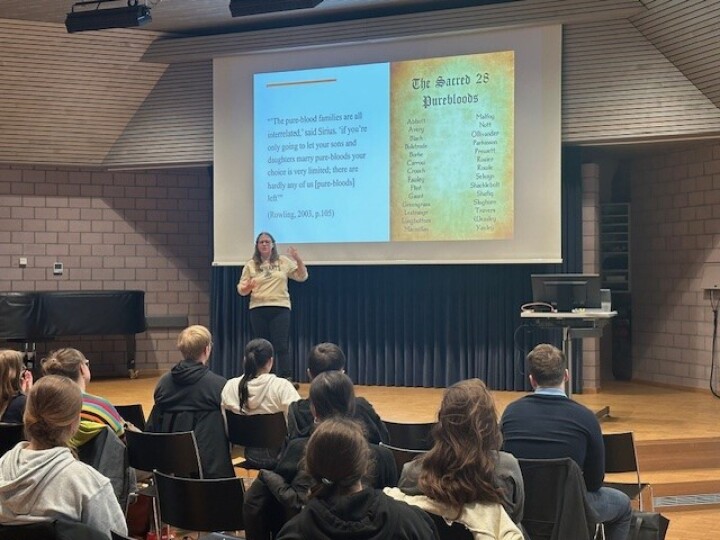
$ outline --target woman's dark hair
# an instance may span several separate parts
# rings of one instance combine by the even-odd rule
[[[0,418],[3,415],[12,397],[20,393],[21,378],[23,373],[24,366],[23,361],[23,355],[18,351],[5,349],[0,351]]]
[[[26,436],[40,449],[66,446],[79,424],[82,405],[82,394],[79,386],[67,377],[56,375],[46,375],[38,380],[29,391],[23,419]]]
[[[420,490],[431,499],[455,509],[459,518],[465,505],[476,502],[487,503],[501,502],[501,490],[494,484],[496,456],[502,441],[493,399],[482,380],[472,379],[451,385],[445,392],[438,415],[438,422],[432,430],[433,446],[421,459],[421,471],[418,483]]]
[[[265,236],[269,237],[272,242],[272,249],[270,257],[270,262],[274,262],[278,260],[279,256],[277,251],[276,242],[273,236],[268,232],[263,231],[258,234],[255,241],[255,247],[252,259],[255,262],[256,268],[259,268],[262,262],[260,254],[258,248],[258,243],[261,237]]]
[[[311,488],[310,496],[322,499],[348,494],[353,486],[367,474],[371,465],[371,457],[370,450],[361,426],[349,418],[338,416],[321,422],[314,431],[307,444],[303,467],[315,481],[315,485]]]
[[[320,373],[331,370],[344,370],[346,362],[345,356],[341,348],[337,344],[325,342],[317,344],[311,348],[307,358],[308,368],[312,377],[316,376]]]
[[[349,377],[342,371],[326,371],[316,376],[312,381],[310,387],[309,397],[317,418],[325,420],[333,416],[353,416],[355,411],[355,397],[353,384]]]
[[[262,338],[258,338],[250,341],[246,346],[244,352],[244,375],[241,379],[239,385],[240,409],[244,409],[247,405],[249,398],[248,383],[257,376],[258,370],[266,365],[274,355],[273,345],[270,342]]]

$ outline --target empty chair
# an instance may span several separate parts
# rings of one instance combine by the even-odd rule
[[[433,520],[438,531],[440,540],[473,540],[474,537],[472,532],[459,522],[455,522],[448,524],[442,516],[428,512],[428,513]]]
[[[232,444],[247,447],[274,449],[280,450],[287,436],[287,424],[283,413],[244,415],[234,413],[226,409],[227,429],[228,439]],[[235,467],[250,469],[264,468],[247,459],[235,464]]]
[[[142,431],[145,431],[146,421],[146,417],[141,404],[132,404],[128,405],[116,405],[115,408],[125,421],[129,422]]]
[[[582,472],[577,464],[569,457],[559,459],[518,459],[523,477],[525,496],[524,511],[522,524],[532,540],[591,540],[595,537],[598,519],[594,511],[587,502],[585,496],[586,490]]]
[[[126,435],[126,440],[129,465],[137,470],[150,472],[156,470],[169,474],[186,477],[202,478],[203,473],[196,440],[193,432],[158,433],[138,432],[127,430]],[[140,492],[153,498],[153,519],[155,530],[159,532],[161,524],[156,503],[154,486],[152,485]]]
[[[23,424],[0,423],[0,457],[21,441],[25,440]]]
[[[206,532],[235,531],[244,529],[243,516],[244,487],[242,478],[204,479],[193,479],[174,477],[155,470],[154,478],[162,522],[184,530]],[[224,533],[225,539],[230,537]]]
[[[618,433],[603,433],[603,439],[605,450],[605,473],[634,473],[634,482],[621,482],[605,481],[603,485],[617,489],[625,493],[632,500],[637,499],[640,511],[644,510],[642,493],[647,487],[649,494],[650,507],[646,510],[653,511],[652,487],[647,483],[641,483],[636,450],[634,442],[633,432],[622,432]]]
[[[430,449],[432,445],[432,438],[430,434],[431,430],[437,422],[421,423],[400,423],[383,420],[387,428],[389,437],[389,446],[407,450],[422,451],[426,451]]]
[[[380,445],[385,447],[392,451],[398,471],[402,471],[403,465],[429,450],[432,445],[432,438],[430,434],[432,428],[436,422],[424,423],[399,423],[382,420],[387,428],[389,436],[389,443],[387,444],[381,442]]]
[[[129,464],[134,468],[144,471],[158,470],[165,473],[186,477],[202,478],[202,469],[196,440],[193,432],[159,433],[138,432],[128,431],[126,437]]]

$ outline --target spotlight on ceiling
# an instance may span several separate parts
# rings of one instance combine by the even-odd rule
[[[230,0],[230,10],[233,17],[239,17],[281,11],[285,11],[297,9],[303,9],[314,8],[324,0]]]
[[[151,21],[150,8],[144,4],[139,4],[138,0],[127,0],[127,7],[101,8],[101,5],[118,1],[116,0],[89,0],[77,2],[73,4],[71,12],[67,14],[65,23],[67,31],[71,33],[112,28],[124,28],[141,26]]]

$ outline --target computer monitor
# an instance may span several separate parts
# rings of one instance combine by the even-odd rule
[[[566,312],[581,308],[601,308],[600,287],[600,278],[598,274],[532,274],[531,278],[533,302],[542,302],[552,305],[558,312]]]

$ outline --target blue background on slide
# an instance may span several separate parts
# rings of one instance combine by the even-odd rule
[[[254,75],[254,232],[269,230],[281,243],[387,242],[389,237],[389,63],[373,64]],[[354,187],[316,187],[316,182],[346,181],[354,178]],[[318,117],[317,121],[277,122],[271,119],[298,119]],[[342,132],[341,127],[351,128],[365,127],[365,132]],[[339,172],[333,167],[358,167],[355,172]],[[268,162],[282,157],[294,160],[281,164]],[[304,82],[268,87],[268,84]],[[335,134],[328,133],[320,134],[320,130],[335,130]],[[270,188],[269,184],[283,183],[282,187]],[[328,169],[329,173],[310,169]],[[328,121],[319,121],[320,116],[326,117]],[[269,216],[270,211],[281,216]],[[340,119],[328,120],[334,115]],[[274,133],[282,136],[270,137]]]

